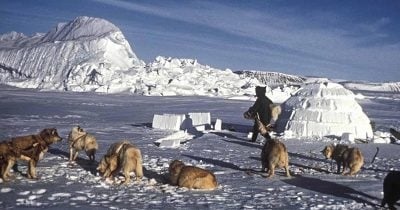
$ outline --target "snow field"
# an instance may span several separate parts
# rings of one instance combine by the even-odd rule
[[[399,170],[398,145],[386,144],[355,144],[364,154],[365,164],[358,176],[346,177],[332,173],[336,166],[322,156],[320,152],[324,146],[337,141],[329,138],[304,138],[282,139],[289,151],[290,170],[293,178],[286,178],[282,169],[277,170],[274,178],[269,179],[265,178],[265,173],[260,173],[260,154],[263,140],[260,136],[256,144],[248,142],[247,133],[251,130],[252,122],[242,119],[242,113],[253,103],[244,101],[191,97],[152,97],[120,95],[104,95],[80,93],[43,92],[6,88],[0,91],[1,102],[0,125],[2,139],[12,136],[35,133],[45,127],[56,127],[60,135],[65,138],[72,126],[77,125],[94,134],[98,140],[99,150],[96,156],[97,161],[102,157],[111,143],[124,139],[128,139],[141,149],[143,157],[144,177],[140,182],[133,182],[126,186],[120,184],[123,179],[122,175],[117,176],[114,183],[109,180],[103,180],[95,170],[98,164],[89,162],[82,151],[76,164],[68,164],[68,147],[65,141],[51,146],[44,159],[39,162],[37,172],[40,180],[30,180],[26,178],[27,164],[19,162],[14,181],[0,183],[1,207],[8,208],[38,207],[52,209],[62,209],[74,207],[89,209],[103,208],[116,209],[124,208],[163,209],[211,208],[216,209],[269,209],[375,209],[375,205],[380,203],[382,196],[382,181],[388,170]],[[213,120],[220,119],[224,122],[221,131],[202,132],[174,149],[157,147],[154,142],[159,139],[175,135],[174,131],[167,131],[151,128],[153,113],[186,113],[190,111],[210,112]],[[179,159],[190,165],[195,165],[215,172],[219,185],[215,191],[202,191],[182,189],[168,184],[167,166],[174,159]],[[373,121],[386,123],[378,124],[383,133],[388,126],[397,126],[388,123],[397,118],[396,101],[385,101],[369,99],[361,104]],[[381,115],[380,107],[391,107],[385,111],[392,110],[392,115]],[[374,163],[371,163],[377,147],[381,149]],[[57,100],[46,100],[46,98],[57,98]],[[231,132],[226,128],[236,128]]]

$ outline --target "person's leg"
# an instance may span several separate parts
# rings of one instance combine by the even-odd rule
[[[257,123],[254,123],[253,128],[253,132],[251,142],[256,142],[257,137],[259,132]]]

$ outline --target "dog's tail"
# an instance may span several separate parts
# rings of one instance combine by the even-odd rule
[[[137,149],[138,154],[137,152],[138,157],[136,159],[136,167],[135,171],[136,177],[137,179],[141,179],[143,177],[143,173],[142,158],[141,153],[139,149]]]
[[[371,162],[371,163],[375,163],[374,162],[379,152],[379,147],[377,147],[376,150],[376,152]]]

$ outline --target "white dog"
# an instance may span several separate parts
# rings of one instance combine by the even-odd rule
[[[70,149],[70,156],[69,160],[71,161],[75,161],[78,155],[78,151],[85,150],[86,153],[90,160],[94,161],[95,159],[95,154],[98,148],[98,145],[96,139],[93,135],[89,134],[80,127],[78,126],[74,126],[68,136],[68,140]]]

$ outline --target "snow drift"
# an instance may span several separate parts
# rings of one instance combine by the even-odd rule
[[[298,137],[329,136],[336,136],[340,137],[344,133],[349,133],[353,134],[355,138],[361,139],[372,138],[373,134],[369,119],[355,99],[355,95],[349,90],[345,89],[342,85],[326,81],[322,83],[314,83],[308,84],[301,88],[290,98],[282,105],[282,113],[277,123],[278,127],[278,132],[285,132],[286,135],[292,135]]]

